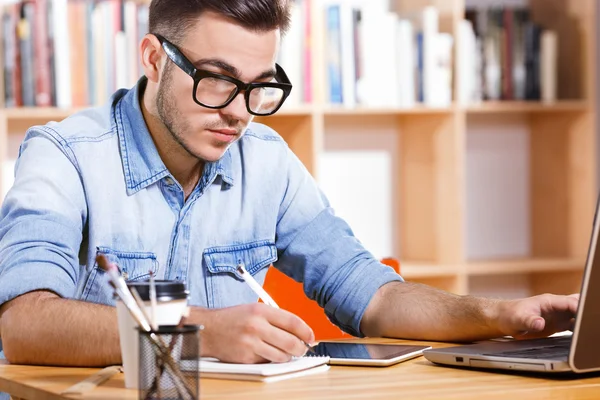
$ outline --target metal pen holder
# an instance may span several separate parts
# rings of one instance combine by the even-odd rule
[[[160,326],[157,331],[146,332],[142,330],[139,331],[139,400],[199,400],[199,369],[200,347],[200,326],[190,325],[185,327],[165,326]]]

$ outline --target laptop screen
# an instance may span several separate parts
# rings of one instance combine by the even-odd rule
[[[577,326],[575,330],[573,338],[574,342],[574,349],[571,353],[572,367],[576,370],[581,370],[600,369],[600,347],[599,343],[600,333],[600,258],[599,229],[600,219],[597,218],[598,212],[598,206],[597,204],[596,212],[586,268],[577,318]]]

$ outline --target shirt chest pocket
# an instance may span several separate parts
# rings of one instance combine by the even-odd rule
[[[152,274],[156,274],[158,269],[158,262],[155,254],[150,252],[136,252],[117,250],[106,247],[97,247],[97,254],[102,254],[106,256],[110,262],[117,265],[121,274],[126,281],[134,281],[146,279]],[[82,292],[81,299],[87,301],[104,304],[114,304],[113,295],[113,290],[109,283],[106,273],[95,263],[88,277]]]
[[[277,260],[277,249],[273,242],[267,241],[258,241],[249,243],[226,246],[212,247],[205,250],[203,254],[203,259],[207,272],[207,290],[209,307],[219,308],[242,304],[256,301],[257,296],[245,283],[237,270],[238,265],[242,264],[246,269],[261,285],[264,281],[268,267]]]

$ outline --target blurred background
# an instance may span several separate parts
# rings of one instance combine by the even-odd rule
[[[400,272],[407,280],[426,283],[457,293],[481,294],[508,298],[546,292],[567,293],[578,291],[585,262],[598,190],[598,60],[598,0],[295,0],[292,27],[283,40],[279,61],[295,85],[291,96],[278,114],[257,120],[277,129],[317,180],[339,215],[347,219],[358,237],[377,258],[391,257],[400,261]],[[0,196],[10,188],[19,145],[28,126],[62,119],[83,107],[103,104],[116,89],[133,86],[141,75],[137,46],[148,28],[148,1],[38,0],[17,2],[3,1],[1,51],[3,107],[0,111]]]

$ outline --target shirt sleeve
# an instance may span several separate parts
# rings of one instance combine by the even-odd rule
[[[295,280],[303,283],[303,288],[306,295],[323,307],[329,319],[343,330],[355,336],[364,336],[360,330],[360,323],[365,310],[373,296],[382,285],[394,281],[403,281],[401,277],[391,268],[382,264],[361,244],[345,221],[335,215],[334,211],[310,174],[292,152],[288,148],[287,183],[278,218],[276,243],[278,250],[278,260],[274,266]]]
[[[39,128],[30,130],[22,144],[15,168],[15,182],[3,202],[0,212],[0,305],[20,295],[37,290],[50,290],[62,297],[73,297],[79,277],[79,264],[78,255],[87,213],[84,191],[75,165],[64,150],[69,147],[63,142]]]

